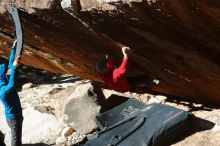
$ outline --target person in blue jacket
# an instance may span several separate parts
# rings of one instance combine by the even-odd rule
[[[15,41],[12,47],[11,53],[10,55],[8,67],[7,68],[4,64],[0,64],[0,99],[4,106],[6,119],[7,123],[11,130],[11,146],[21,146],[22,127],[23,117],[22,113],[22,109],[20,101],[18,94],[16,90],[15,83],[16,69],[18,66],[20,62],[20,61],[19,57],[15,59],[15,56],[17,41]]]

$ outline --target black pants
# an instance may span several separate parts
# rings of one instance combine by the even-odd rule
[[[127,80],[131,86],[132,89],[131,90],[136,92],[140,89],[144,89],[147,90],[152,89],[154,84],[153,82],[154,78],[149,77],[151,76],[143,75],[139,75],[141,76],[127,77],[126,76]]]
[[[22,129],[23,117],[18,117],[20,118],[12,119],[6,119],[7,123],[11,130],[11,146],[21,146],[22,144],[21,137],[22,139]]]

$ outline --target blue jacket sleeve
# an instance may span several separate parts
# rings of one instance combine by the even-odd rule
[[[17,44],[13,46],[11,50],[9,61],[8,68],[11,69],[12,67],[12,65],[15,59],[16,48]]]
[[[15,81],[16,67],[12,65],[11,68],[11,72],[8,83],[7,85],[3,86],[0,88],[0,92],[1,94],[5,94],[9,92],[14,86],[15,88]]]

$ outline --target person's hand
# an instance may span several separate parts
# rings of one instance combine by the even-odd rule
[[[124,55],[125,54],[132,52],[132,50],[128,47],[122,47],[122,51]]]
[[[20,64],[20,56],[19,56],[14,60],[13,65],[13,66],[18,67]]]
[[[15,40],[13,44],[13,46],[14,48],[17,43],[17,40]]]
[[[124,60],[125,58],[127,61],[128,57],[128,52],[129,54],[132,50],[128,47],[122,47],[122,52],[124,56]]]
[[[122,47],[121,49],[124,56],[124,60],[125,58],[127,61],[128,57],[128,53],[132,51],[131,50],[129,47]]]

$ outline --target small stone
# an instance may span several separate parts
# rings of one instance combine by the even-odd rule
[[[151,97],[148,102],[148,104],[155,103],[160,103],[160,101],[155,97]]]
[[[193,106],[199,108],[197,107],[202,107],[204,105],[200,104],[193,103]]]
[[[27,83],[22,86],[22,90],[24,90],[32,88],[34,85],[31,83]]]
[[[220,125],[215,125],[212,129],[213,132],[218,132],[219,131],[220,133]]]
[[[166,96],[158,95],[154,97],[157,98],[159,101],[159,103],[165,103],[165,102],[167,98]]]
[[[62,136],[67,137],[71,135],[75,130],[74,129],[70,127],[67,127],[63,129],[62,132]]]

